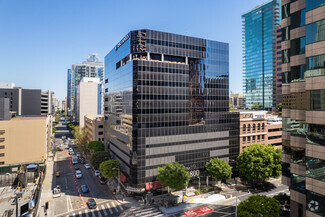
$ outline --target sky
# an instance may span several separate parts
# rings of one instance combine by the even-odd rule
[[[229,55],[230,67],[230,91],[237,93],[242,93],[242,22],[241,15],[266,1],[259,0],[125,0],[9,0],[0,0],[0,81],[14,82],[18,87],[48,90],[54,91],[58,99],[62,100],[66,97],[67,89],[67,70],[71,65],[85,61],[90,53],[98,53],[101,62],[105,56],[129,31],[139,29],[149,29],[186,35],[229,43],[230,51]]]

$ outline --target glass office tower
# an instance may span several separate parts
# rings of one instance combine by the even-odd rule
[[[298,217],[310,216],[315,217],[325,216],[325,0],[288,0],[282,2],[282,54],[283,58],[282,69],[283,76],[282,81],[282,92],[283,108],[282,112],[283,120],[283,126],[282,183],[290,187],[291,209],[291,216]]]
[[[228,44],[204,39],[150,30],[139,30],[130,32],[105,56],[105,102],[104,106],[106,141],[113,157],[121,162],[123,169],[123,176],[128,185],[142,189],[152,189],[157,178],[157,167],[169,162],[178,162],[185,165],[193,176],[205,177],[205,164],[211,157],[218,157],[234,164],[239,150],[238,136],[239,120],[238,113],[229,113],[229,55]]]
[[[243,23],[243,89],[246,99],[246,107],[252,108],[252,105],[257,104],[267,110],[271,110],[273,106],[273,82],[273,78],[276,73],[275,65],[276,66],[275,60],[276,56],[275,37],[275,28],[280,25],[280,0],[272,0],[242,15]]]

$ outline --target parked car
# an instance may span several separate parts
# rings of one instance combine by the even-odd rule
[[[85,162],[86,161],[82,158],[79,159],[80,163],[80,164],[84,164]]]
[[[92,199],[88,199],[87,204],[89,208],[90,209],[94,209],[98,206],[97,205],[94,199],[90,198]]]
[[[89,192],[89,187],[88,189],[87,185],[81,185],[81,189],[83,193],[85,193]]]
[[[82,178],[82,174],[80,170],[77,170],[76,173],[76,178]]]
[[[99,177],[98,175],[99,180],[101,184],[106,184],[107,183],[107,179],[104,177],[100,175]]]
[[[79,159],[81,156],[79,152],[76,153],[76,154]]]
[[[86,165],[85,163],[85,168],[88,169],[90,169],[90,165],[87,163]]]
[[[75,166],[75,170],[79,170],[80,168],[80,167],[77,163]]]
[[[95,170],[95,176],[100,176],[101,174],[99,170]]]

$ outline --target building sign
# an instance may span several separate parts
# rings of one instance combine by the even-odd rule
[[[191,170],[193,171],[189,171],[190,177],[199,177],[200,173],[200,171],[198,170]]]
[[[158,188],[162,186],[159,181],[155,181],[153,182],[149,182],[145,184],[145,188],[146,190]]]
[[[206,206],[202,206],[204,207],[201,207],[185,211],[182,213],[188,217],[193,217],[203,215],[207,213],[213,212],[213,211],[210,207]]]
[[[119,47],[121,47],[129,38],[129,34],[127,34],[116,46],[115,50],[117,51]]]
[[[131,192],[140,193],[142,193],[146,190],[144,188],[140,188],[126,187],[126,191]]]

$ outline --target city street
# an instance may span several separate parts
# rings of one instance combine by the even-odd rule
[[[53,169],[53,181],[52,186],[55,187],[59,185],[61,189],[61,196],[53,199],[54,206],[53,216],[92,216],[90,217],[99,216],[99,217],[106,216],[118,216],[125,208],[119,205],[110,191],[109,192],[108,186],[100,184],[99,179],[95,176],[92,168],[88,169],[85,168],[84,164],[78,164],[83,177],[78,179],[75,176],[75,165],[72,164],[71,157],[68,153],[68,145],[71,140],[66,139],[62,139],[62,136],[70,137],[70,133],[66,128],[66,124],[62,120],[57,126],[57,131],[55,141],[56,146],[64,150],[60,151],[57,151]],[[87,206],[87,200],[90,198],[94,198],[97,204],[97,208],[90,210]],[[82,193],[80,186],[82,185],[87,185],[90,190],[86,193]],[[55,176],[56,172],[60,173],[59,177]],[[74,148],[73,148],[76,154],[78,151]],[[59,145],[63,143],[63,147]]]

